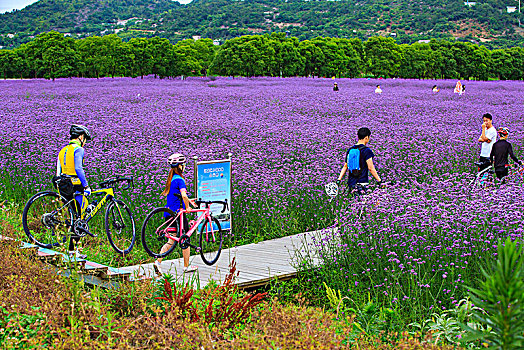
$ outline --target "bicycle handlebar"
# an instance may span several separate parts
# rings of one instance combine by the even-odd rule
[[[110,178],[100,183],[99,186],[102,188],[109,188],[116,184],[120,182],[126,182],[126,185],[122,186],[122,190],[126,190],[133,186],[134,189],[134,180],[132,176],[130,177],[123,177],[118,175],[114,178]]]
[[[222,204],[223,206],[222,213],[226,211],[228,207],[228,204],[227,199],[224,201],[204,201],[200,199],[194,202],[200,207],[201,204],[205,204],[207,208],[208,207],[212,204]]]
[[[207,201],[200,199],[199,199],[195,201],[195,203],[199,208],[201,204],[205,204],[207,208],[208,207],[212,204],[222,204],[223,206],[222,213],[226,211],[229,206],[226,198],[225,201]],[[174,196],[178,198],[182,201],[183,199],[181,195],[177,193],[173,193]]]
[[[514,164],[505,164],[505,168],[518,167],[518,168],[523,167],[524,167],[524,164],[512,163]]]

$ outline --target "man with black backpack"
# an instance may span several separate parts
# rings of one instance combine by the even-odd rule
[[[349,171],[348,178],[348,185],[349,189],[356,189],[358,194],[362,194],[366,192],[367,186],[369,183],[369,172],[374,177],[379,184],[382,182],[375,168],[373,161],[374,153],[366,146],[370,140],[371,132],[368,128],[364,127],[359,129],[357,133],[358,139],[357,144],[352,147],[347,151],[344,165],[337,180],[337,186],[341,181],[346,172]]]

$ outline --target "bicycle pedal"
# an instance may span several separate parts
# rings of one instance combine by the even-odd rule
[[[87,235],[88,235],[92,237],[97,237],[97,234],[94,234],[87,230],[81,227],[78,227],[77,230],[77,235],[81,236],[79,237],[83,237]]]
[[[89,232],[81,228],[77,228],[74,230],[74,234],[79,237],[83,237],[87,235],[88,233]]]

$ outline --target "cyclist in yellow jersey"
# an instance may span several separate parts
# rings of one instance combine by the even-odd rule
[[[70,143],[60,151],[57,160],[57,165],[56,176],[66,175],[70,177],[74,190],[74,195],[65,199],[72,200],[74,196],[78,204],[77,209],[79,214],[87,203],[83,199],[83,195],[87,196],[91,193],[91,189],[88,184],[83,168],[84,152],[84,144],[92,139],[90,132],[86,127],[73,124],[70,129]],[[69,254],[74,255],[78,258],[85,258],[86,256],[79,253],[77,248],[75,251],[75,241],[78,242],[80,237],[72,234],[69,244]]]

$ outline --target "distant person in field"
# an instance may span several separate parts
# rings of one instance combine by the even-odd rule
[[[188,198],[184,175],[187,160],[185,156],[179,153],[174,153],[168,159],[168,164],[170,165],[170,169],[165,187],[162,193],[166,198],[167,202],[166,207],[176,213],[180,210],[190,208],[190,206],[197,207],[194,201]],[[184,273],[196,271],[198,267],[193,265],[189,266],[190,248],[183,249]],[[164,253],[170,249],[172,245],[176,243],[173,239],[169,239],[167,243],[161,248],[160,254]],[[161,268],[162,259],[158,258],[154,263],[154,267],[155,271],[158,275],[162,275]],[[183,232],[187,232],[189,229],[189,225],[186,214],[183,218]],[[165,212],[165,221],[172,218]]]
[[[84,195],[88,197],[91,192],[83,167],[84,159],[84,144],[92,139],[91,135],[88,129],[81,125],[77,125],[73,124],[70,129],[70,141],[68,145],[62,148],[58,155],[57,160],[56,177],[60,177],[64,175],[69,176],[70,180],[73,185],[73,191],[71,195],[62,193],[59,186],[59,192],[69,201],[75,198],[78,204],[76,207],[77,213],[80,214],[83,208],[87,206],[87,201],[84,201]],[[78,249],[75,249],[75,243],[81,240],[79,236],[72,234],[69,243],[69,255],[83,260],[87,257],[80,253]]]
[[[460,94],[461,95],[465,93],[466,87],[464,83],[462,86],[462,90]]]
[[[345,173],[349,171],[348,176],[348,188],[350,189],[356,190],[359,195],[365,193],[369,184],[369,172],[380,185],[382,181],[375,168],[373,161],[374,154],[371,149],[366,146],[370,142],[371,133],[370,129],[363,127],[358,130],[357,134],[358,140],[357,144],[348,149],[345,159],[344,165],[337,180],[337,184],[340,184]]]
[[[454,93],[462,94],[462,85],[460,81],[457,81],[456,85],[454,89]]]
[[[333,91],[339,91],[339,88],[337,83],[335,82],[333,87]]]
[[[501,180],[508,175],[508,155],[512,158],[514,162],[522,166],[522,164],[514,154],[512,144],[507,141],[509,134],[509,129],[505,127],[500,127],[498,130],[498,134],[500,139],[493,144],[490,155],[490,162],[494,167],[497,178]]]
[[[382,89],[381,89],[380,85],[376,85],[375,93],[377,94],[381,94],[382,93]]]
[[[435,93],[437,93],[441,90],[436,86],[438,85],[434,85],[432,88],[432,92]]]
[[[480,171],[490,166],[490,156],[493,145],[496,141],[497,137],[497,131],[492,123],[492,115],[489,113],[485,113],[483,116],[482,131],[481,135],[478,140],[481,144],[481,151],[479,161],[481,165],[478,170]]]

